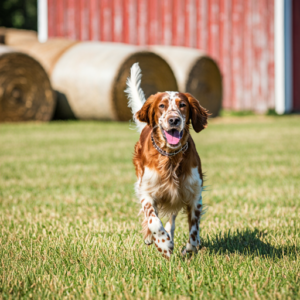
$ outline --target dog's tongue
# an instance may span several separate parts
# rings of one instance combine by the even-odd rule
[[[166,138],[168,143],[174,145],[178,144],[182,136],[178,130],[173,129],[169,131],[164,131],[165,133]]]

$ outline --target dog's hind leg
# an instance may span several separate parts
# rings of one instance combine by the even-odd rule
[[[166,224],[165,228],[168,233],[170,236],[172,241],[174,242],[174,238],[175,226],[175,220],[177,216],[177,214],[175,214],[171,216],[169,220]]]
[[[202,210],[202,196],[200,196],[199,201],[194,204],[193,206],[188,208],[188,213],[189,233],[189,240],[187,243],[186,247],[181,254],[185,255],[190,252],[192,252],[197,253],[198,251],[197,247],[200,246],[200,234],[199,236],[200,230],[200,221]]]

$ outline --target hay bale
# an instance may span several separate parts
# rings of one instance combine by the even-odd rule
[[[78,42],[78,41],[63,39],[55,38],[57,39],[50,39],[44,43],[39,43],[37,40],[33,41],[28,41],[14,44],[13,47],[19,51],[27,54],[33,57],[38,61],[39,61],[49,75],[50,75],[57,61],[63,53]]]
[[[19,44],[30,41],[36,41],[38,40],[37,36],[37,32],[30,30],[26,30],[10,28],[0,27],[0,42],[9,46],[13,46],[17,44]]]
[[[179,89],[181,91],[190,93],[196,97],[202,106],[209,110],[213,117],[218,115],[222,105],[222,77],[219,68],[215,61],[203,52],[196,49],[182,47],[164,46],[150,46],[149,49],[164,58],[169,64],[173,70],[178,83]]]
[[[23,52],[35,58],[44,68],[48,74],[50,76],[57,61],[63,53],[73,46],[79,42],[77,41],[58,38],[53,39],[49,39],[46,43],[40,43],[37,41],[29,41],[22,43],[18,44],[14,44],[14,48],[21,52]],[[57,104],[54,113],[54,119],[74,119],[75,117],[73,112],[71,108],[65,95],[55,90]]]
[[[99,119],[129,121],[132,117],[130,110],[127,106],[128,101],[124,91],[126,87],[126,81],[133,63],[139,62],[143,74],[142,81],[142,87],[147,97],[159,91],[172,90],[177,90],[177,85],[176,80],[172,71],[168,64],[162,58],[155,54],[144,50],[136,46],[113,43],[84,42],[74,46],[64,53],[57,62],[51,75],[51,79],[54,89],[66,95],[70,106],[76,117],[80,119]]]
[[[55,104],[55,98],[48,76],[43,68],[36,60],[25,54],[16,52],[12,49],[4,45],[0,45],[0,122],[10,122],[34,120],[45,121],[49,121],[52,117]]]

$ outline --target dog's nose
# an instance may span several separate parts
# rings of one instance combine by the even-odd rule
[[[176,117],[170,117],[168,121],[171,126],[178,126],[180,123],[180,118]]]

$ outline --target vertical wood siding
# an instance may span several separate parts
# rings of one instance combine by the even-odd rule
[[[142,45],[155,44],[183,46],[197,48],[208,52],[219,64],[223,77],[224,94],[223,107],[228,109],[265,111],[275,106],[274,99],[274,0],[48,0],[48,31],[49,37],[64,37],[72,39],[108,41]],[[294,87],[294,95],[300,95],[299,91]],[[294,14],[299,14],[299,7],[296,3],[297,13],[294,9]],[[298,43],[293,49],[299,49]],[[298,79],[298,73],[294,73]]]

